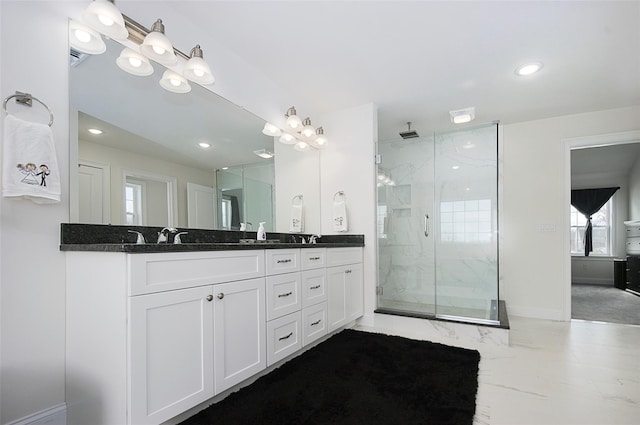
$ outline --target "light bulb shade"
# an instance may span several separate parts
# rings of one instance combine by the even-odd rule
[[[215,79],[208,64],[203,58],[203,53],[200,45],[196,45],[191,51],[190,58],[184,66],[183,73],[186,78],[197,83],[206,85],[211,84],[215,81]]]
[[[305,118],[302,123],[303,127],[301,131],[301,135],[307,139],[311,139],[315,138],[316,134],[316,129],[311,125],[311,121],[309,117]]]
[[[288,109],[286,114],[285,115],[287,118],[286,122],[286,126],[290,129],[297,131],[300,131],[302,127],[302,121],[296,114],[295,106],[294,108],[293,106]]]
[[[268,122],[264,125],[262,132],[264,134],[268,136],[271,136],[276,137],[281,135],[282,133],[280,129],[274,125]]]
[[[279,142],[287,145],[291,145],[296,143],[297,141],[297,139],[292,135],[288,133],[283,133],[281,137],[279,138]]]
[[[81,52],[89,54],[100,54],[106,52],[106,45],[98,32],[87,26],[76,21],[72,20],[69,23],[69,43],[72,48]]]
[[[170,70],[166,70],[163,74],[160,84],[163,88],[169,91],[176,93],[187,93],[191,91],[191,87],[186,79],[181,75],[175,72]]]
[[[142,53],[151,59],[161,64],[169,66],[177,63],[177,59],[172,45],[168,38],[164,34],[164,26],[159,18],[154,24],[151,31],[145,38],[140,47]]]
[[[310,145],[307,143],[303,141],[299,141],[294,145],[294,149],[298,151],[307,151],[311,149]]]
[[[313,144],[316,148],[320,148],[321,149],[327,146],[328,142],[328,139],[323,135],[319,135],[313,140]]]
[[[119,56],[116,60],[117,65],[123,70],[133,75],[140,76],[148,76],[153,74],[154,69],[147,57],[129,48],[124,48]]]
[[[125,26],[124,20],[122,15],[118,8],[111,2],[107,0],[95,0],[87,7],[83,13],[83,20],[90,26],[108,37],[121,40],[126,39],[129,35],[128,31]]]

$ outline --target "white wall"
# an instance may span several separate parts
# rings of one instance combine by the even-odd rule
[[[563,139],[629,131],[640,129],[640,106],[589,113],[504,125],[503,206],[503,222],[501,228],[503,242],[501,246],[501,273],[504,278],[505,296],[509,312],[516,315],[561,320],[565,320],[569,317],[565,271],[569,263],[565,245],[569,230],[564,228],[568,207],[565,203],[565,168],[563,150]],[[555,231],[542,231],[541,225],[551,225]]]
[[[629,174],[628,182],[629,192],[629,203],[628,220],[640,220],[640,156],[639,156],[633,166]]]

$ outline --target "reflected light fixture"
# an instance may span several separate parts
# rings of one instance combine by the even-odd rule
[[[285,115],[286,119],[286,124],[288,128],[296,131],[300,131],[300,129],[302,126],[302,122],[298,116],[296,114],[296,110],[294,106],[291,106],[287,111]]]
[[[103,131],[99,129],[95,128],[89,128],[87,131],[92,134],[94,135],[98,135],[103,134]]]
[[[207,142],[200,142],[199,141],[198,146],[204,149],[207,149],[211,147],[211,144]]]
[[[294,145],[294,149],[298,151],[306,151],[310,150],[310,145],[304,141],[299,141]]]
[[[174,52],[174,48],[168,38],[164,35],[165,29],[161,19],[157,19],[151,28],[151,30],[145,37],[140,48],[142,53],[151,59],[161,64],[169,66],[177,63],[177,58]]]
[[[282,131],[276,126],[268,122],[264,125],[262,132],[264,134],[268,136],[276,137],[281,135]]]
[[[307,117],[302,121],[303,127],[301,134],[302,136],[308,139],[314,138],[316,134],[316,132],[315,128],[311,125],[311,121],[309,117]]]
[[[456,124],[460,124],[467,123],[475,119],[475,107],[470,107],[463,109],[450,111],[450,118],[452,123]]]
[[[140,76],[148,76],[153,74],[154,69],[147,57],[137,52],[130,48],[125,47],[119,56],[116,60],[118,67],[127,72],[133,75]]]
[[[269,159],[273,157],[274,155],[272,152],[268,151],[265,149],[262,149],[253,151],[253,153],[260,157],[265,159]]]
[[[321,126],[316,129],[316,137],[313,142],[314,146],[318,148],[323,148],[327,145],[328,141],[328,140],[324,134],[324,130]]]
[[[515,70],[515,74],[519,76],[527,76],[535,73],[541,70],[543,66],[543,64],[539,62],[532,62],[520,66]]]
[[[292,134],[288,133],[283,133],[281,137],[279,139],[280,142],[284,144],[291,145],[295,144],[297,141],[297,140]]]
[[[187,80],[181,75],[176,72],[170,70],[166,70],[163,74],[160,84],[163,88],[169,91],[176,93],[187,93],[191,91],[191,87]]]
[[[89,54],[100,54],[106,52],[106,45],[97,31],[85,25],[73,20],[69,21],[69,42],[72,48],[81,52]]]
[[[203,52],[200,45],[196,45],[190,52],[190,58],[187,62],[184,67],[183,73],[186,78],[197,83],[207,85],[213,83],[215,79],[208,64],[203,60]]]
[[[82,15],[84,22],[101,33],[111,38],[122,40],[126,39],[129,34],[126,28],[122,14],[112,1],[104,0],[94,0],[85,10]]]

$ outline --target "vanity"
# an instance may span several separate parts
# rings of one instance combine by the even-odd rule
[[[170,244],[115,242],[102,243],[86,239],[80,244],[79,229],[95,236],[104,232],[121,239],[126,237],[126,226],[63,225],[61,231],[61,250],[65,252],[67,268],[67,346],[66,375],[69,424],[159,424],[219,395],[237,389],[242,383],[301,352],[336,331],[351,324],[363,314],[363,255],[364,237],[360,235],[325,235],[315,244],[294,243],[290,234],[276,234],[267,243],[243,243],[230,240],[237,232],[206,231],[210,240],[197,243]],[[137,229],[155,233],[157,229]]]

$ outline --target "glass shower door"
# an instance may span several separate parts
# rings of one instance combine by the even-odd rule
[[[434,270],[434,240],[433,233],[434,171],[433,137],[419,137],[411,139],[379,142],[378,151],[382,159],[378,167],[377,239],[378,245],[378,310],[400,314],[434,316],[436,309]]]
[[[474,321],[498,321],[498,238],[497,147],[497,124],[490,125],[435,135],[435,216],[437,224],[434,228],[436,296],[437,304],[436,315],[440,317],[463,318]]]

